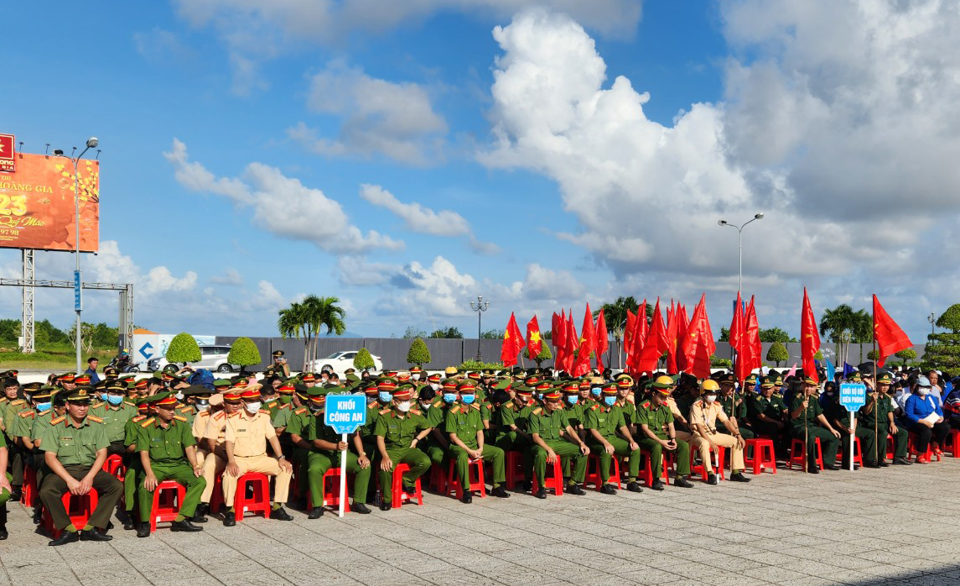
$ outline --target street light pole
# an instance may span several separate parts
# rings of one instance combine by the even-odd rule
[[[481,325],[482,313],[489,308],[489,302],[483,301],[482,296],[478,295],[476,302],[470,302],[471,309],[478,313],[478,331],[477,354],[477,361],[482,362],[481,347]]]
[[[761,212],[756,214],[752,219],[739,226],[739,227],[724,220],[719,220],[718,225],[722,227],[727,226],[734,228],[738,231],[738,255],[739,259],[738,272],[738,293],[742,293],[742,232],[745,226],[764,217],[764,213]]]
[[[81,327],[82,297],[82,282],[80,270],[80,219],[79,196],[79,171],[78,167],[79,161],[88,150],[98,146],[98,138],[92,137],[86,141],[86,147],[77,157],[72,160],[74,166],[75,190],[75,220],[76,224],[75,239],[75,261],[76,261],[74,278],[79,295],[75,302],[76,318],[76,329],[75,333],[76,351],[76,372],[79,376],[81,372]]]
[[[935,313],[931,312],[927,319],[928,319],[929,323],[931,323],[931,334],[935,334]]]

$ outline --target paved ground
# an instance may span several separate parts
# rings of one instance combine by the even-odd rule
[[[180,585],[223,584],[450,585],[487,584],[533,585],[698,584],[724,585],[919,584],[954,585],[960,583],[957,546],[960,541],[960,460],[946,459],[940,463],[853,472],[825,472],[815,476],[780,469],[777,475],[766,474],[747,485],[725,482],[718,487],[672,488],[656,493],[551,497],[545,502],[519,493],[506,501],[488,497],[467,505],[436,495],[426,495],[425,505],[363,516],[349,513],[342,521],[329,514],[313,522],[297,511],[293,523],[250,518],[230,530],[212,519],[202,534],[175,534],[163,529],[147,540],[117,528],[109,544],[78,543],[49,549],[46,537],[35,533],[26,511],[18,504],[10,507],[10,540],[0,543],[0,583],[109,585],[139,583]]]

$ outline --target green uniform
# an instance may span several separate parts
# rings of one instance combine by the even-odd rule
[[[658,438],[662,440],[669,440],[667,424],[674,422],[674,418],[670,407],[665,403],[657,407],[652,400],[641,402],[637,407],[637,413],[635,421],[637,426],[647,425],[649,430]],[[651,438],[645,433],[637,432],[641,437],[639,444],[642,449],[650,450],[651,468],[654,479],[659,478],[662,468],[662,452],[665,448],[657,441]],[[688,476],[690,472],[690,443],[675,437],[676,445],[675,451],[677,472],[677,476]]]
[[[870,413],[865,413],[866,405],[857,412],[858,424],[858,431],[862,428],[874,438],[870,445],[876,447],[877,453],[875,459],[873,447],[868,451],[865,442],[861,439],[862,445],[864,462],[877,462],[885,460],[887,443],[887,435],[891,433],[889,425],[889,413],[893,413],[894,407],[889,396],[883,396],[877,404],[876,415],[871,409]],[[907,429],[898,426],[896,434],[892,434],[894,441],[894,458],[907,458],[908,437],[909,433]],[[867,394],[867,403],[871,402],[871,397]],[[876,423],[876,434],[874,427]]]
[[[447,454],[447,447],[449,447],[449,442],[443,429],[447,411],[447,407],[440,398],[436,398],[425,412],[423,412],[427,422],[427,426],[434,430],[422,441],[418,443],[417,448],[427,454],[433,465],[440,466],[441,470]],[[442,444],[435,436],[438,434],[443,436],[446,442]]]
[[[190,424],[182,416],[176,416],[164,427],[159,417],[146,419],[139,424],[137,447],[139,453],[148,452],[151,469],[158,482],[172,480],[186,487],[186,491],[176,522],[193,516],[207,482],[203,477],[194,475],[193,466],[186,454],[186,448],[197,445]],[[139,482],[138,487],[141,521],[146,522],[150,520],[153,498],[152,492],[146,489],[143,482]]]
[[[635,450],[630,450],[630,442],[617,435],[617,431],[622,427],[626,426],[622,407],[615,405],[609,407],[595,403],[586,412],[584,426],[588,430],[587,442],[592,452],[599,454],[601,482],[605,484],[610,475],[610,469],[613,456],[629,456],[629,467],[628,478],[629,482],[635,482],[639,473],[640,451],[639,447]],[[596,440],[590,430],[596,429],[603,438],[614,447],[614,455],[608,454],[602,443]]]
[[[792,419],[793,427],[792,431],[793,437],[803,440],[806,436],[806,450],[810,464],[815,463],[816,455],[816,445],[815,438],[819,438],[822,450],[823,464],[828,467],[835,465],[836,457],[840,443],[839,439],[826,429],[820,426],[816,418],[824,413],[816,397],[810,397],[805,414],[801,413],[799,417]],[[791,413],[801,408],[803,396],[795,397],[792,403]]]
[[[445,417],[444,428],[447,434],[455,434],[465,446],[471,450],[475,450],[479,448],[478,436],[483,430],[481,407],[475,404],[469,405],[462,404],[451,407],[447,412]],[[500,486],[505,480],[505,455],[502,449],[493,445],[484,444],[482,448],[482,458],[484,462],[491,462],[493,470],[492,488]],[[470,457],[467,451],[457,445],[451,439],[449,447],[449,454],[451,459],[455,460],[456,471],[465,492],[470,483],[469,474]]]
[[[734,417],[737,421],[739,430],[743,439],[752,439],[757,436],[749,427],[748,410],[747,399],[735,393],[729,397],[721,397],[718,401],[723,409],[724,413],[729,417]],[[731,435],[730,431],[724,426],[718,426],[717,432]],[[735,402],[739,400],[739,402],[734,410]]]
[[[842,448],[842,467],[849,467],[849,460],[851,436],[843,430],[850,427],[850,412],[838,402],[839,396],[835,401],[829,404],[824,411],[825,416],[834,428],[841,434]],[[875,436],[872,430],[867,429],[858,423],[854,433],[855,437],[859,438],[863,458],[865,458],[867,453],[873,455]]]
[[[106,401],[90,407],[90,414],[103,419],[109,443],[108,452],[114,454],[125,455],[124,443],[126,423],[132,418],[138,415],[138,409],[133,405],[125,401],[116,407],[111,406]]]
[[[6,514],[5,511],[6,503],[10,498],[11,494],[9,490],[3,489],[0,493],[0,506],[4,511],[4,519]],[[3,434],[0,434],[0,448],[7,449],[7,445]],[[5,471],[0,471],[0,473],[6,473],[9,482],[11,475]]]
[[[282,404],[279,400],[279,398],[272,399],[263,401],[262,405],[262,409],[269,411],[270,417],[272,422],[277,414]]]
[[[773,394],[769,399],[760,394],[749,396],[745,401],[747,405],[747,410],[751,425],[756,434],[772,438],[776,441],[781,438],[783,430],[789,429],[789,424],[780,429],[774,423],[760,419],[760,415],[785,423],[784,412],[788,409],[779,395]]]
[[[529,405],[523,405],[520,398],[515,398],[500,405],[497,411],[497,417],[500,421],[494,444],[505,452],[512,451],[517,451],[521,453],[522,459],[522,468],[526,478],[530,479],[533,466],[533,444],[527,435],[529,416],[536,404],[532,400]],[[519,431],[510,428],[515,425]]]
[[[429,428],[427,421],[418,411],[412,409],[405,414],[393,408],[387,408],[379,411],[374,428],[374,436],[383,437],[387,455],[395,466],[402,463],[409,465],[409,471],[405,474],[402,482],[404,486],[409,486],[430,468],[431,462],[429,457],[419,449],[409,447],[419,432]],[[385,471],[381,469],[379,475],[382,502],[392,502],[392,471]]]
[[[142,462],[140,458],[137,443],[140,428],[139,423],[146,419],[147,415],[137,415],[126,422],[124,428],[124,448],[133,446],[134,450],[128,459],[129,464],[124,479],[124,507],[127,513],[132,513],[135,507],[138,482],[143,480],[143,471]]]
[[[74,425],[69,416],[55,418],[46,429],[41,441],[41,451],[54,453],[69,475],[78,480],[87,475],[97,458],[97,452],[108,447],[104,426],[99,419],[89,415],[78,426]],[[99,469],[94,476],[92,486],[98,493],[98,503],[89,521],[90,526],[103,529],[107,526],[112,512],[120,498],[123,488],[119,480]],[[52,472],[46,476],[39,490],[40,498],[58,530],[70,529],[72,524],[61,499],[68,490],[66,481]]]
[[[334,450],[321,450],[313,446],[306,455],[308,486],[313,507],[323,507],[323,475],[332,468],[338,468],[341,464],[341,452]],[[368,489],[372,468],[371,464],[364,468],[360,467],[358,455],[348,449],[346,453],[346,471],[340,472],[354,475],[354,504],[363,504],[367,502]],[[324,425],[324,411],[322,410],[310,415],[304,438],[313,445],[314,440],[321,440],[336,444],[341,441],[342,436],[331,427]],[[352,436],[348,436],[348,442],[352,443]],[[339,492],[339,486],[335,489]]]
[[[572,476],[568,484],[581,484],[584,480],[588,460],[586,455],[582,454],[578,445],[567,440],[562,437],[570,423],[566,409],[560,408],[548,413],[543,407],[535,407],[530,413],[528,425],[528,432],[532,435],[536,434],[557,456],[573,460],[573,471]],[[533,450],[533,464],[535,479],[540,487],[544,487],[548,453],[540,446],[534,443]]]
[[[296,435],[305,440],[308,441],[310,421],[312,418],[307,407],[300,407],[291,411],[286,423],[285,433],[291,436]],[[309,486],[308,479],[305,469],[307,465],[309,450],[296,446],[292,449],[291,462],[296,472],[298,491],[299,495],[306,495]],[[282,413],[286,410],[277,412]]]
[[[8,460],[12,475],[11,483],[15,487],[20,487],[23,482],[24,457],[25,455],[23,448],[14,440],[17,436],[12,434],[17,415],[27,407],[26,401],[22,399],[17,399],[4,403],[5,407],[2,421],[6,436],[8,451]]]

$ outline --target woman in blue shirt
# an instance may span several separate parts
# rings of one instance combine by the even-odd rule
[[[931,439],[937,442],[936,452],[940,452],[950,431],[950,425],[944,420],[942,406],[939,398],[930,393],[931,384],[927,377],[919,376],[917,382],[917,386],[914,392],[907,400],[904,407],[904,416],[909,423],[909,430],[917,435],[915,448],[918,452],[917,463],[928,463],[926,453]],[[930,417],[935,412],[936,418]]]

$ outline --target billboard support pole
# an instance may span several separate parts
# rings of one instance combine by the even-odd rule
[[[21,348],[24,353],[35,353],[35,290],[33,286],[23,286],[22,292]],[[35,251],[31,249],[22,249],[22,277],[25,282],[33,282],[35,278]]]
[[[78,165],[79,161],[88,150],[99,146],[97,137],[91,137],[86,142],[85,148],[77,157],[73,158],[75,186],[74,192],[75,202],[75,255],[76,259],[75,276],[76,290],[75,294],[76,326],[75,340],[76,344],[76,372],[79,376],[81,372],[81,323],[82,301],[82,283],[80,269],[80,218],[79,195],[79,174]]]

